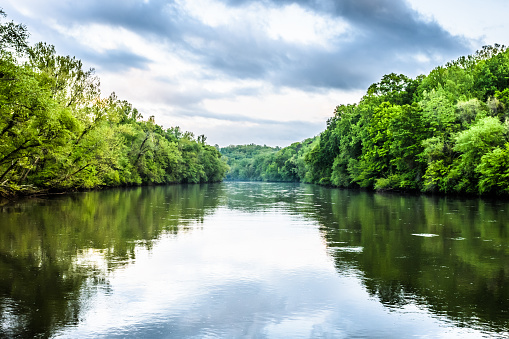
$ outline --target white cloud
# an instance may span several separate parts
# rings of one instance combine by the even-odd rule
[[[228,7],[222,2],[211,0],[181,0],[177,3],[187,14],[199,20],[210,27],[229,27],[234,29],[251,31],[255,35],[259,36],[264,35],[273,40],[283,40],[291,43],[309,45],[317,45],[330,48],[331,40],[347,31],[348,25],[343,20],[314,13],[295,4],[278,7],[269,7],[256,3],[251,4],[246,8],[236,8]],[[204,41],[189,39],[199,46]]]
[[[242,15],[242,11],[229,8],[224,4],[220,2],[212,0],[177,0],[177,5],[189,15],[199,20],[203,23],[211,27],[217,27],[230,24],[238,19]]]
[[[506,22],[509,11],[509,2],[505,1],[495,0],[475,1],[477,0],[406,0],[412,7],[430,21],[435,20],[448,31],[456,35],[463,35],[474,40],[475,45],[474,48],[478,48],[479,39],[484,44],[492,44],[497,43],[509,45],[509,33]]]
[[[360,92],[328,91],[324,91],[320,93],[310,93],[305,91],[294,89],[284,89],[277,92],[271,88],[267,88],[261,96],[240,96],[230,99],[205,99],[202,106],[209,111],[218,112],[230,115],[237,115],[275,121],[282,121],[295,120],[315,122],[325,120],[332,115],[333,110],[338,103],[343,100],[348,101],[344,103],[353,103],[358,101],[361,97]]]
[[[129,49],[134,44],[138,44],[147,45],[138,35],[123,28],[119,27],[114,27],[102,24],[78,25],[74,25],[70,27],[59,24],[56,20],[49,20],[49,26],[62,35],[73,38],[77,43],[85,46],[97,52],[102,53],[109,50],[128,47]]]
[[[290,42],[311,45],[317,44],[326,47],[331,47],[331,40],[348,31],[348,25],[341,19],[322,16],[304,9],[295,4],[278,8],[273,8],[269,9],[268,22],[268,33],[271,38],[276,39],[282,39]]]

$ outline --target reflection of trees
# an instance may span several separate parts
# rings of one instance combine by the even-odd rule
[[[82,286],[86,278],[72,275],[66,270],[65,263],[57,263],[53,260],[49,260],[41,265],[29,257],[19,257],[3,253],[0,257],[0,291],[1,333],[7,336],[33,337],[40,335],[46,337],[50,335],[53,327],[63,320],[67,323],[74,323],[78,321],[79,305],[79,292],[76,287]]]
[[[397,308],[411,302],[466,325],[486,324],[495,330],[507,330],[509,326],[505,312],[509,307],[509,234],[504,220],[509,220],[509,209],[502,204],[475,199],[465,200],[419,196],[384,195],[325,188],[311,185],[261,183],[257,184],[236,183],[223,185],[162,186],[93,192],[38,201],[19,202],[2,208],[0,227],[0,335],[28,337],[54,335],[62,326],[78,323],[88,298],[98,288],[108,288],[108,272],[134,261],[137,247],[150,248],[161,235],[185,231],[189,225],[200,222],[220,204],[244,212],[268,210],[277,207],[287,212],[317,221],[338,271],[342,273],[354,268],[360,272],[367,290],[386,306]],[[437,237],[419,237],[411,234],[437,234]]]
[[[3,207],[0,226],[0,336],[18,337],[51,336],[63,325],[76,324],[90,294],[99,286],[107,289],[107,272],[132,261],[139,246],[150,248],[155,240],[165,233],[175,233],[186,230],[186,226],[197,221],[202,222],[205,216],[218,206],[223,190],[221,185],[178,185],[112,190],[101,192],[92,192],[38,201],[25,201]]]
[[[348,261],[350,266],[356,267],[363,273],[365,285],[369,292],[387,306],[398,306],[415,301],[438,314],[443,314],[460,323],[469,325],[486,324],[494,330],[509,330],[509,324],[506,312],[509,307],[509,235],[505,221],[509,219],[509,208],[477,199],[458,199],[417,196],[383,195],[364,192],[310,187],[314,194],[310,198],[318,210],[313,216],[322,226],[322,233],[334,258],[339,271]],[[350,253],[340,250],[346,244],[364,249],[358,253]],[[435,237],[415,236],[411,234],[437,234]]]
[[[259,182],[255,183],[251,182],[236,182],[227,184],[228,186],[228,192],[226,206],[229,208],[246,212],[258,211],[262,211],[273,208],[279,203],[283,203],[288,206],[294,203],[299,191],[299,184],[264,182]]]

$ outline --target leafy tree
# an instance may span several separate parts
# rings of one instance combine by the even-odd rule
[[[367,95],[372,95],[380,97],[382,101],[386,101],[397,105],[412,104],[414,94],[423,78],[420,77],[414,80],[402,74],[391,73],[383,76],[380,82],[371,85],[367,91]]]
[[[504,147],[497,147],[482,156],[479,165],[474,170],[480,174],[479,189],[479,193],[484,193],[509,194],[509,145],[507,142]]]
[[[74,128],[75,124],[72,117],[68,111],[57,106],[52,100],[50,91],[44,85],[44,81],[41,76],[26,66],[20,66],[9,52],[2,51],[0,61],[0,72],[8,79],[16,79],[0,81],[0,184],[7,180],[13,183],[18,183],[24,180],[28,174],[46,154],[54,152],[67,143],[67,131]]]
[[[21,189],[30,191],[44,189],[70,190],[106,186],[220,181],[224,177],[227,167],[216,148],[206,144],[206,137],[201,135],[195,140],[192,133],[180,131],[178,127],[164,129],[155,123],[154,116],[144,122],[139,111],[126,101],[119,100],[114,93],[105,98],[101,97],[100,84],[92,69],[85,70],[81,61],[74,57],[58,55],[54,46],[41,42],[31,47],[26,46],[27,31],[23,25],[1,23],[0,30],[0,194],[10,194]],[[27,51],[26,57],[20,58],[20,53]],[[5,16],[4,12],[0,10],[0,15]]]
[[[0,23],[0,50],[3,51],[7,49],[11,49],[20,54],[24,52],[27,47],[27,40],[29,36],[28,30],[25,25],[20,24],[16,24],[13,22],[9,22],[5,23]],[[1,7],[0,10],[0,18],[4,18],[7,16]]]
[[[502,125],[498,119],[493,117],[487,117],[480,120],[470,128],[461,132],[457,135],[454,150],[461,154],[452,171],[448,176],[454,178],[457,183],[455,191],[472,193],[478,191],[477,187],[479,179],[477,167],[481,162],[482,157],[497,147],[503,146],[507,141],[507,135],[508,131],[506,127]],[[485,159],[485,162],[493,161],[493,157]],[[489,186],[485,183],[483,187]],[[485,191],[484,187],[481,191]]]
[[[488,99],[489,97],[494,96],[497,91],[502,91],[509,87],[509,51],[503,46],[495,45],[495,47],[487,53],[488,58],[479,61],[475,68],[474,79],[474,88],[479,94],[483,101]]]

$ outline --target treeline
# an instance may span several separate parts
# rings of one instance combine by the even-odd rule
[[[229,146],[220,149],[221,154],[226,157],[230,170],[226,176],[226,180],[241,181],[272,181],[295,182],[301,181],[304,177],[308,169],[304,159],[305,155],[310,149],[315,138],[311,138],[299,143],[295,143],[285,148],[254,145],[255,144],[245,145]]]
[[[338,106],[332,118],[327,123],[327,128],[320,136],[320,141],[306,157],[310,165],[312,182],[344,187],[357,186],[378,189],[399,189],[449,193],[500,194],[509,194],[509,124],[507,120],[509,112],[509,50],[503,46],[486,46],[474,54],[436,68],[427,75],[412,79],[402,75],[390,74],[383,77],[381,81],[370,86],[359,104]]]
[[[57,55],[53,46],[44,43],[28,46],[26,42],[28,35],[26,27],[9,22],[0,24],[0,193],[7,194],[22,190],[56,189],[63,190],[109,186],[148,184],[213,182],[222,180],[228,168],[217,149],[206,144],[206,138],[202,135],[195,138],[192,133],[182,131],[177,127],[165,129],[156,124],[153,117],[143,121],[141,114],[128,102],[117,98],[114,93],[105,98],[101,96],[99,80],[93,69],[85,70],[81,61],[73,57]],[[0,10],[0,14],[5,18],[5,13]]]
[[[380,82],[371,85],[358,104],[337,106],[333,117],[328,120],[326,130],[321,133],[311,148],[308,142],[303,143],[304,153],[297,143],[257,162],[264,164],[258,171],[262,180],[291,181],[296,180],[340,187],[359,187],[381,190],[408,190],[428,192],[507,195],[509,190],[509,51],[505,46],[495,45],[484,47],[473,55],[463,57],[436,68],[427,75],[421,75],[413,79],[401,74],[392,73],[384,76]],[[245,168],[241,163],[230,166]],[[285,162],[275,160],[279,155]],[[262,176],[268,171],[274,175]]]

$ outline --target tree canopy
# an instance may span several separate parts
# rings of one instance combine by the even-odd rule
[[[28,33],[25,26],[8,22],[0,22],[0,193],[5,195],[21,191],[68,190],[108,186],[173,183],[194,183],[222,181],[228,167],[217,149],[205,143],[206,137],[202,135],[197,138],[190,132],[182,132],[179,127],[164,128],[156,123],[152,116],[145,121],[139,111],[125,100],[118,99],[114,93],[106,97],[101,95],[100,82],[93,69],[85,69],[82,61],[74,57],[58,55],[54,46],[44,43],[38,43],[33,46],[27,44]],[[0,10],[0,16],[5,17],[5,13]]]
[[[507,195],[509,190],[509,50],[506,46],[495,45],[484,47],[472,55],[462,57],[434,69],[427,75],[420,75],[413,79],[402,74],[393,73],[383,76],[380,82],[371,85],[359,103],[337,106],[332,117],[327,122],[327,128],[315,138],[278,150],[241,158],[231,155],[233,148],[221,149],[234,172],[227,175],[229,179],[241,178],[246,179],[278,181],[300,181],[342,187],[358,187],[381,190],[403,190],[463,194],[484,194]],[[261,146],[247,145],[253,150]]]

